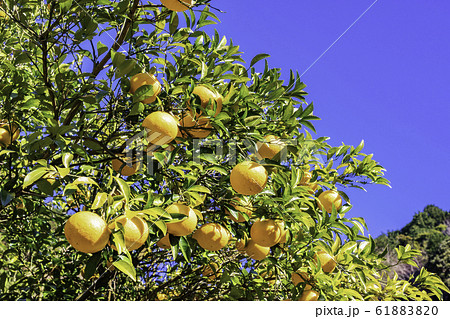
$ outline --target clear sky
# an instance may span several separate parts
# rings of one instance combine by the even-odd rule
[[[449,124],[450,118],[450,2],[446,0],[378,0],[302,78],[309,96],[307,102],[314,101],[315,112],[322,120],[315,123],[318,135],[331,137],[330,144],[335,147],[343,143],[357,146],[361,140],[365,140],[365,153],[370,154],[387,169],[386,176],[392,183],[392,189],[382,185],[367,186],[367,192],[355,189],[347,192],[354,206],[347,216],[365,218],[372,236],[400,228],[412,219],[413,214],[420,211],[428,204],[433,204],[445,210],[450,210],[449,176],[450,160]],[[286,80],[290,69],[302,73],[365,11],[373,4],[376,0],[322,0],[318,1],[294,0],[273,1],[255,0],[216,0],[211,4],[227,12],[219,15],[222,23],[216,26],[219,33],[233,39],[234,43],[240,45],[246,62],[259,53],[270,53],[269,66],[281,69]]]

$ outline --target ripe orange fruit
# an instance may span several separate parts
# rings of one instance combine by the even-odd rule
[[[146,242],[149,235],[149,230],[147,222],[140,217],[136,216],[130,219],[123,215],[117,218],[108,225],[110,229],[115,229],[115,223],[120,223],[123,227],[123,233],[125,244],[127,250],[131,251],[135,250],[139,248]],[[114,245],[112,245],[112,249],[116,249]]]
[[[160,111],[156,111],[147,116],[141,125],[147,129],[147,139],[149,143],[159,145],[163,145],[168,143],[172,141],[177,136],[178,132],[178,124],[175,118],[171,114],[164,112]]]
[[[244,198],[234,197],[232,200],[231,205],[234,209],[240,212],[240,213],[237,219],[233,216],[231,214],[228,209],[225,209],[226,214],[234,221],[237,222],[245,222],[245,218],[244,218],[243,214],[247,215],[250,218],[252,215],[253,207],[251,203],[247,198],[243,197]]]
[[[169,233],[175,236],[184,236],[188,235],[192,233],[196,227],[197,223],[197,216],[191,207],[182,204],[174,203],[167,207],[166,210],[169,214],[182,214],[188,217],[180,221],[166,223],[168,233]]]
[[[320,209],[324,209],[329,213],[333,212],[332,211],[332,206],[334,205],[337,211],[341,208],[342,204],[342,199],[338,192],[335,190],[328,190],[323,192],[319,195],[317,202]]]
[[[309,182],[312,177],[312,173],[308,171],[303,171],[303,175],[299,183],[299,185],[309,185]]]
[[[269,219],[261,220],[255,221],[251,228],[250,233],[251,237],[255,243],[261,246],[268,247],[274,246],[281,240],[282,230],[279,224],[273,220]]]
[[[6,146],[8,146],[18,138],[20,134],[20,132],[19,128],[15,124],[11,124],[6,121],[2,120],[0,120],[0,146],[8,147]]]
[[[200,85],[195,87],[192,93],[196,95],[200,98],[202,108],[208,108],[212,110],[214,109],[214,102],[215,100],[217,106],[215,116],[216,116],[220,113],[222,109],[223,97],[218,93],[212,91],[208,88],[204,86]],[[201,110],[198,114],[202,114]]]
[[[142,101],[141,102],[145,104],[149,104],[155,101],[157,96],[161,91],[161,84],[153,74],[144,73],[140,73],[133,76],[130,80],[130,91],[133,95],[137,90],[139,87],[146,85],[152,85],[153,91],[153,95],[147,98]]]
[[[254,195],[259,193],[263,190],[266,185],[268,179],[268,175],[266,169],[261,165],[255,162],[249,161],[245,161],[236,165],[231,171],[230,180],[232,188],[238,193],[244,195]]]
[[[208,223],[203,225],[198,229],[194,232],[193,238],[197,240],[198,244],[205,250],[216,251],[221,249],[225,247],[228,243],[231,236],[228,230],[224,227],[219,224],[215,223]]]
[[[130,176],[134,175],[139,168],[140,166],[139,162],[130,158],[124,158],[122,159],[113,159],[111,163],[112,165],[113,170],[119,173],[124,176]]]
[[[287,242],[287,238],[288,232],[285,228],[285,226],[284,221],[280,221],[279,220],[275,221],[277,222],[281,230],[281,236],[279,242],[280,243],[285,243]]]
[[[295,286],[296,286],[300,283],[309,282],[311,281],[311,277],[305,272],[293,272],[291,276],[291,279],[294,285]],[[307,290],[311,290],[311,285],[307,283],[304,288],[305,292]]]
[[[251,258],[255,260],[261,260],[265,258],[269,255],[270,251],[270,247],[266,247],[258,245],[253,239],[249,239],[245,248],[247,255]]]
[[[238,239],[240,240],[236,241],[235,246],[236,250],[241,253],[245,252],[246,251],[245,242],[243,239]]]
[[[212,131],[212,126],[209,119],[207,117],[201,116],[194,117],[193,112],[188,112],[179,120],[179,125],[181,128],[179,132],[178,136],[186,138],[188,137],[195,138],[204,138],[210,135]]]
[[[283,150],[285,146],[285,143],[281,142],[279,138],[273,135],[268,135],[264,137],[265,143],[258,142],[257,145],[258,153],[262,158],[266,158],[271,159],[276,156],[279,152]]]
[[[193,0],[161,0],[161,2],[164,6],[170,10],[178,12],[180,12],[184,11],[188,9],[192,6],[193,2]]]
[[[163,249],[170,249],[171,247],[169,235],[169,233],[166,234],[166,235],[159,240],[156,244],[159,247]]]
[[[336,262],[333,257],[326,252],[324,251],[318,251],[314,257],[314,259],[317,263],[317,257],[320,261],[322,269],[325,273],[329,273],[333,271],[334,270],[336,266]]]
[[[82,211],[71,216],[66,223],[64,229],[65,236],[69,243],[78,251],[86,253],[94,253],[103,249],[108,243],[110,232],[105,221],[98,215],[94,213],[86,211]]]
[[[304,291],[301,296],[298,300],[299,301],[317,301],[319,297],[319,293],[313,290],[304,290]]]

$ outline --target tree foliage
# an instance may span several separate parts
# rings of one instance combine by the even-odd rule
[[[450,284],[450,269],[448,265],[450,251],[449,246],[450,241],[449,236],[450,213],[443,210],[433,205],[427,205],[422,212],[414,214],[412,221],[399,230],[395,231],[391,231],[375,239],[379,252],[381,247],[387,247],[390,251],[387,256],[390,257],[392,264],[396,263],[397,261],[394,251],[399,245],[409,245],[420,251],[421,255],[416,260],[418,265],[423,266],[437,274],[447,286]],[[402,264],[394,268],[400,276],[400,278],[407,279],[412,276],[418,276],[419,268]],[[444,293],[444,300],[448,300],[448,293]]]
[[[305,102],[306,92],[298,74],[291,72],[288,81],[282,81],[280,69],[268,67],[267,54],[258,55],[247,65],[238,46],[215,30],[211,35],[205,31],[220,20],[208,1],[198,1],[193,9],[178,13],[170,11],[157,2],[94,0],[67,1],[2,0],[0,68],[0,118],[21,128],[20,138],[0,150],[0,255],[0,298],[10,300],[24,299],[35,300],[87,299],[94,300],[272,300],[299,299],[306,284],[292,285],[292,272],[303,271],[310,275],[312,288],[319,292],[321,300],[427,300],[448,290],[437,276],[423,269],[415,281],[400,280],[387,272],[382,253],[377,253],[374,240],[365,234],[367,227],[363,218],[351,216],[350,200],[344,191],[346,187],[362,188],[367,184],[390,184],[383,176],[383,167],[362,150],[365,144],[330,146],[327,137],[313,138],[314,105]],[[145,245],[131,253],[123,248],[123,231],[118,227],[111,236],[111,243],[118,247],[118,252],[109,246],[96,254],[83,254],[73,249],[64,238],[63,227],[70,215],[83,210],[93,211],[109,222],[121,215],[143,217],[151,232]],[[181,118],[190,108],[210,118],[212,133],[204,140],[193,139],[189,133],[157,149],[148,157],[144,151],[148,145],[141,123],[148,114],[161,109]],[[233,237],[227,247],[216,252],[203,250],[192,236],[170,236],[171,249],[162,249],[155,245],[167,232],[167,224],[183,217],[169,215],[165,210],[173,202],[182,202],[196,209],[200,224],[215,222],[227,228]],[[250,158],[262,163],[269,174],[269,180],[263,192],[249,197],[255,210],[251,219],[241,223],[234,222],[223,212],[227,209],[236,214],[231,205],[235,193],[230,184],[230,172],[234,165]],[[236,249],[236,241],[249,238],[251,224],[258,218],[282,220],[288,232],[287,242],[270,247],[270,257],[258,262]],[[130,77],[141,72],[154,73],[163,86],[154,104],[143,104],[143,100],[154,93],[151,86],[143,86],[133,95],[129,93]],[[272,160],[257,159],[255,146],[269,134],[281,137],[288,147]],[[203,107],[193,90],[201,84],[223,95],[223,112]],[[346,202],[342,208],[329,213],[317,207],[316,196],[328,189],[337,189]],[[138,173],[126,178],[112,170],[111,161],[131,155],[144,159]],[[313,257],[320,249],[333,255],[338,265],[332,273],[325,273]],[[410,264],[420,252],[407,245],[398,247],[399,260]],[[300,184],[306,170],[311,170],[310,185]],[[254,68],[257,63],[264,66],[259,72]],[[310,188],[314,183],[319,188],[314,192]]]

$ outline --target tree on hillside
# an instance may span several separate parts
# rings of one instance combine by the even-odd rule
[[[390,275],[382,254],[376,253],[374,240],[364,235],[367,227],[363,218],[352,216],[350,200],[344,191],[346,187],[362,188],[368,184],[390,184],[383,176],[383,167],[362,151],[365,144],[330,146],[325,136],[313,140],[314,105],[305,102],[306,92],[298,74],[291,72],[287,84],[282,80],[280,70],[268,67],[267,54],[256,55],[248,64],[242,59],[239,47],[216,31],[211,35],[204,31],[207,26],[218,22],[217,11],[208,1],[173,0],[153,1],[68,0],[64,1],[5,0],[1,2],[0,129],[0,299],[5,300],[288,300],[427,300],[448,290],[437,276],[423,269],[415,281],[406,281]],[[408,245],[398,247],[399,261],[411,264],[419,252]]]
[[[422,252],[415,260],[418,266],[423,266],[437,274],[448,287],[450,280],[448,263],[449,257],[449,235],[450,212],[447,212],[433,205],[428,205],[421,212],[415,213],[411,222],[410,222],[400,230],[389,232],[375,239],[377,246],[377,250],[380,254],[387,246],[388,251],[386,257],[389,264],[396,265],[391,269],[396,271],[400,278],[405,279],[416,276],[421,270],[415,265],[409,265],[398,263],[397,255],[395,250],[400,244],[404,246],[409,245]],[[448,300],[448,294],[444,294],[444,300]]]

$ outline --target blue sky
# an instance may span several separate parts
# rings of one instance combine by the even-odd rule
[[[447,75],[450,74],[450,43],[449,39],[450,21],[450,2],[443,0],[438,1],[410,0],[378,0],[354,26],[307,72],[301,79],[307,86],[308,102],[314,101],[315,112],[322,120],[315,123],[319,136],[331,136],[330,145],[337,146],[343,143],[357,146],[361,140],[365,140],[364,152],[371,154],[387,169],[386,176],[392,183],[392,189],[380,185],[368,186],[367,193],[361,190],[346,190],[354,206],[346,217],[365,217],[372,237],[402,227],[412,219],[413,214],[420,211],[428,204],[434,204],[445,210],[450,210],[450,195],[448,185],[450,161],[448,123],[450,119],[450,93]],[[215,26],[219,33],[232,39],[245,52],[244,59],[249,62],[257,53],[270,53],[269,66],[281,69],[286,80],[291,69],[302,74],[375,0],[323,0],[319,1],[287,0],[277,2],[256,0],[215,0],[212,4],[227,13],[218,15],[222,23]]]

